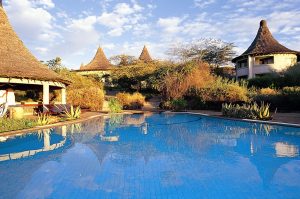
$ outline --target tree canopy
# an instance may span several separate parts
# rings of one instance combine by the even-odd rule
[[[186,62],[187,61],[207,62],[210,66],[217,68],[221,66],[229,63],[235,55],[235,51],[233,50],[234,46],[233,43],[228,43],[221,40],[211,39],[202,39],[195,41],[188,44],[179,44],[176,46],[168,50],[168,54],[177,58],[182,61]]]

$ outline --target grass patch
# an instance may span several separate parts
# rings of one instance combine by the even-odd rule
[[[0,121],[0,133],[5,132],[19,130],[21,130],[36,127],[34,126],[38,126],[38,122],[37,124],[36,120],[30,119],[17,119],[1,118]]]

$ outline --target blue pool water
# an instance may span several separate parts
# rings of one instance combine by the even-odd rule
[[[99,118],[79,124],[50,129],[23,135],[18,135],[11,137],[0,137],[0,198],[6,199],[15,198],[25,199],[46,198],[60,199],[95,198],[183,198],[191,199],[196,198],[252,198],[300,198],[300,159],[299,155],[300,139],[300,128],[276,126],[220,119],[188,114],[168,114],[138,115],[121,115],[110,118]]]

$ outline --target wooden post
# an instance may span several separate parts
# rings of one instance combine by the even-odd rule
[[[44,105],[49,105],[50,103],[49,92],[50,88],[49,90],[49,84],[43,84],[43,112],[47,112],[48,110],[46,106]]]
[[[248,56],[248,79],[252,79],[254,76],[254,71],[252,70],[254,70],[253,66],[254,68],[254,57],[250,56]]]
[[[49,84],[43,84],[43,104],[45,105],[49,105],[50,102],[49,97]]]

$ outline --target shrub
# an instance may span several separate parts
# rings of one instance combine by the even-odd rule
[[[183,99],[175,99],[171,101],[171,108],[176,111],[180,111],[186,109],[188,104],[187,105],[187,101]]]
[[[243,85],[240,85],[237,81],[220,78],[217,78],[209,87],[204,90],[207,92],[202,93],[202,100],[204,101],[208,101],[229,102],[239,102],[241,101],[246,102],[249,100],[247,96],[247,87]]]
[[[216,78],[214,82],[204,88],[194,88],[190,89],[189,93],[187,94],[186,99],[188,99],[189,103],[191,109],[201,109],[205,108],[214,109],[221,109],[222,103],[227,102],[234,103],[249,102],[248,91],[246,85],[240,83],[235,81],[221,78]]]
[[[248,85],[249,87],[264,88],[273,87],[280,88],[284,83],[282,82],[284,82],[283,78],[276,73],[270,73],[272,74],[267,74],[263,76],[259,77],[257,77],[253,78],[248,81]]]
[[[282,90],[282,94],[285,95],[294,95],[298,96],[299,95],[300,97],[300,87],[284,87]]]
[[[226,103],[222,105],[222,115],[228,117],[240,118],[245,119],[251,119],[268,120],[272,119],[271,115],[270,114],[270,104],[269,104],[262,102],[261,105],[256,104],[258,103],[248,104],[238,105],[228,104]]]
[[[92,111],[101,111],[103,106],[104,98],[104,94],[103,87],[102,83],[101,83],[92,77],[86,77],[66,70],[62,70],[61,72],[60,70],[60,75],[65,78],[70,80],[71,84],[67,87],[67,101],[69,104],[73,104],[75,106],[79,106],[82,108],[86,108],[91,110]],[[55,92],[56,96],[55,99],[60,99],[60,92]]]
[[[206,87],[214,82],[214,78],[211,74],[210,68],[209,68],[208,64],[201,62],[190,62],[185,64],[176,66],[177,67],[170,68],[170,71],[168,71],[166,76],[161,77],[160,90],[165,99],[176,99],[183,98],[191,88],[202,88]]]
[[[80,106],[80,107],[89,109],[92,111],[101,111],[103,106],[104,97],[104,93],[102,89],[95,87],[91,87],[89,88],[82,88],[74,90],[68,90],[68,94],[67,99],[68,103],[72,104],[75,106]]]
[[[141,94],[137,92],[136,92],[132,94],[128,93],[118,93],[116,96],[117,99],[123,107],[123,109],[139,109],[143,107],[145,102],[145,97]]]
[[[296,86],[300,86],[300,65],[299,63],[293,66],[288,68],[284,73],[284,80],[285,84],[282,86],[292,86],[292,87]]]
[[[122,106],[118,100],[114,98],[110,99],[108,103],[109,109],[111,113],[118,113],[122,111]]]
[[[0,118],[0,132],[5,132],[9,131],[20,130],[30,128],[37,126],[37,124],[35,120],[29,119],[14,119],[4,118]]]
[[[285,111],[289,110],[293,111],[300,110],[300,103],[299,105],[300,97],[300,87],[284,87],[284,88],[280,90],[276,90],[276,93],[272,91],[264,92],[259,92],[254,96],[253,100],[257,102],[262,101],[272,104],[272,108],[273,110],[277,108],[279,109],[277,110],[285,110]]]
[[[159,104],[159,106],[161,109],[168,110],[172,110],[172,106],[171,101],[167,100],[168,101],[164,101]]]
[[[259,90],[259,94],[262,95],[274,95],[278,94],[277,90],[270,88],[263,88]]]
[[[265,75],[261,77],[257,77],[249,80],[249,84],[247,84],[251,87],[253,86],[259,88],[273,87],[278,88],[282,88],[288,86],[292,87],[296,86],[300,86],[300,64],[296,64],[296,65],[290,67],[280,75],[276,73],[268,74]]]

